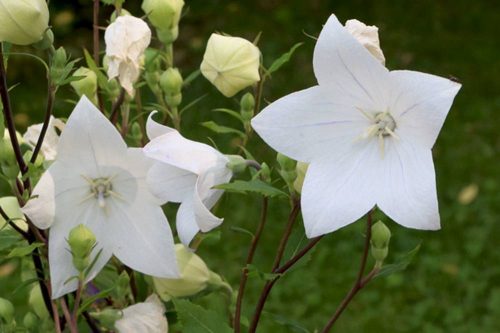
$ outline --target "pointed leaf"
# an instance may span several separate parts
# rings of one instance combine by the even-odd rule
[[[272,63],[272,64],[267,71],[267,75],[269,75],[277,71],[278,70],[285,64],[289,61],[294,53],[303,43],[301,42],[296,44],[290,49],[290,50],[282,55]]]
[[[174,299],[173,301],[177,312],[179,321],[182,323],[183,328],[182,333],[232,333],[232,329],[227,324],[227,319],[222,317],[214,311],[205,309],[198,305],[192,303],[186,300]]]
[[[286,197],[287,195],[286,193],[266,183],[259,179],[254,179],[249,181],[237,180],[231,183],[222,184],[214,187],[215,188],[237,193],[245,194],[249,192],[259,193],[265,196],[273,197],[282,196]]]
[[[381,269],[375,276],[376,277],[388,276],[389,275],[405,270],[410,264],[413,260],[415,256],[418,252],[422,244],[418,244],[416,247],[399,258],[399,259],[396,263],[387,265],[384,265]]]

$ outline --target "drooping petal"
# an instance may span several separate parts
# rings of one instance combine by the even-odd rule
[[[440,222],[435,177],[435,173],[431,150],[402,141],[392,142],[384,159],[384,166],[380,177],[383,185],[379,189],[377,196],[377,204],[382,211],[397,223],[410,228],[428,230],[436,230],[440,228]]]
[[[361,104],[357,107],[370,107],[374,110],[383,110],[386,108],[388,87],[389,82],[388,71],[365,47],[352,36],[338,20],[335,15],[331,15],[322,30],[317,42],[314,52],[314,57],[313,61],[314,71],[319,84],[335,89],[339,90],[345,94],[351,96]]]
[[[125,143],[118,131],[109,121],[90,101],[87,97],[83,96],[68,119],[65,129],[61,135],[58,147],[58,161],[67,165],[68,169],[85,170],[84,174],[88,177],[100,177],[99,170],[99,165],[114,165],[118,166],[123,164],[123,158],[126,154],[127,148]]]
[[[368,142],[362,142],[332,154],[321,159],[312,161],[308,168],[303,187],[301,201],[306,235],[311,238],[337,230],[359,219],[375,206],[379,184],[379,173],[381,157],[376,140]]]
[[[197,179],[197,175],[189,171],[172,166],[161,162],[156,162],[151,168],[148,173],[147,182],[152,193],[163,202],[181,202],[190,195],[194,190]]]
[[[178,210],[176,217],[176,227],[179,239],[185,246],[189,246],[192,240],[200,230],[200,229],[196,221],[196,217],[194,211],[193,197],[188,198],[182,202]]]
[[[323,156],[334,145],[339,144],[339,139],[346,140],[353,142],[369,124],[368,120],[360,111],[355,109],[355,102],[348,95],[342,94],[337,90],[318,86],[287,95],[267,107],[252,120],[252,126],[261,137],[274,149],[292,158],[300,161],[309,162],[316,157]]]
[[[167,220],[161,208],[152,203],[152,194],[149,198],[144,193],[140,193],[134,203],[120,203],[117,201],[113,201],[110,216],[110,234],[107,235],[113,243],[113,252],[116,257],[129,267],[142,273],[157,277],[174,278],[178,277],[178,270],[176,261],[173,236]]]
[[[392,87],[391,104],[390,109],[396,120],[399,135],[403,136],[414,142],[418,142],[421,146],[429,149],[432,148],[441,129],[455,97],[461,87],[461,85],[448,79],[437,76],[419,72],[411,71],[392,71],[390,74]]]
[[[146,126],[146,130],[148,138],[151,140],[155,139],[157,137],[171,132],[175,132],[176,130],[167,126],[161,124],[155,121],[154,122],[153,116],[158,113],[158,111],[154,111],[152,112],[151,112],[147,120]]]

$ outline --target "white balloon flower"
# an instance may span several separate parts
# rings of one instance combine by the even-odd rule
[[[49,123],[48,128],[43,141],[40,152],[47,161],[52,161],[56,158],[57,154],[57,147],[59,140],[59,135],[57,131],[62,132],[65,126],[64,122],[51,116]],[[29,126],[27,130],[23,137],[23,139],[30,147],[35,148],[42,130],[43,123]]]
[[[68,279],[79,274],[72,264],[72,258],[67,241],[69,232],[79,224],[83,224],[96,235],[97,245],[90,256],[92,260],[100,250],[100,254],[86,281],[93,279],[113,255],[134,270],[153,276],[174,278],[179,276],[172,233],[158,200],[148,189],[146,182],[146,176],[153,162],[144,155],[140,148],[128,148],[116,129],[84,95],[73,111],[60,138],[57,150],[57,158],[43,175],[33,191],[33,195],[23,209],[24,214],[30,218],[36,226],[42,229],[50,228],[49,247],[49,260],[52,289],[52,298],[57,298],[76,289],[77,281]],[[172,179],[170,191],[177,191],[182,182],[178,179]]]
[[[314,51],[313,67],[319,85],[285,96],[270,105],[252,120],[252,125],[259,135],[274,149],[297,160],[310,163],[302,190],[302,204],[305,228],[308,238],[334,231],[359,219],[376,205],[397,223],[410,228],[434,230],[440,227],[434,168],[431,151],[460,85],[447,79],[414,71],[389,71],[341,25],[333,14],[323,28]]]
[[[138,80],[141,70],[141,61],[144,55],[145,50],[149,46],[151,39],[151,31],[146,23],[141,19],[128,15],[118,17],[113,23],[108,26],[105,32],[106,54],[108,61],[108,68],[107,72],[110,80],[117,77],[121,85],[131,97],[135,93],[133,85]]]
[[[176,223],[177,229],[181,242],[187,246],[199,231],[208,232],[221,224],[224,220],[213,215],[210,210],[223,194],[223,190],[213,189],[214,186],[229,182],[232,176],[232,172],[227,166],[229,161],[227,157],[208,145],[186,139],[180,133],[173,129],[156,123],[152,118],[153,113],[149,118],[147,124],[147,130],[150,141],[144,148],[145,155],[162,163],[156,163],[151,169],[148,175],[148,182],[153,193],[163,201],[182,202],[177,214]],[[173,181],[177,181],[180,177],[184,181],[183,188],[175,192],[171,190]],[[179,168],[180,172],[172,172],[172,166]]]
[[[145,302],[134,304],[122,310],[123,317],[115,322],[115,327],[118,333],[168,333],[168,323],[165,314],[165,307],[157,295],[153,294],[146,299]]]

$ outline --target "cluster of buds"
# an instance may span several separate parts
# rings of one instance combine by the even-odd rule
[[[69,234],[68,241],[71,251],[73,263],[74,267],[82,274],[90,264],[90,255],[96,244],[96,238],[92,231],[85,226],[81,224],[71,230]]]
[[[164,44],[169,45],[173,43],[178,38],[178,27],[181,16],[183,5],[184,7],[184,0],[144,0],[142,4],[142,8],[151,23],[157,30],[158,39]]]
[[[177,68],[169,68],[161,75],[160,80],[160,86],[164,94],[167,105],[171,108],[177,108],[181,104],[182,100],[182,92],[183,80],[182,76]]]
[[[391,231],[382,221],[378,221],[372,226],[371,231],[371,253],[376,262],[375,265],[376,268],[381,268],[386,257],[387,257],[389,249],[389,244],[391,236]]]
[[[255,113],[255,100],[254,96],[250,93],[245,93],[242,97],[240,101],[240,112],[243,122],[245,130],[245,131],[248,135],[251,131],[251,120],[253,117]]]

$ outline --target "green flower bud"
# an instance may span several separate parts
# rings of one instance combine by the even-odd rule
[[[38,42],[42,39],[45,32],[48,28],[49,16],[49,11],[45,0],[0,0],[0,42],[7,42],[18,45],[29,45]]]
[[[158,38],[163,44],[168,45],[173,43],[178,37],[178,28],[177,26],[171,29],[157,29],[157,34]]]
[[[268,165],[265,162],[261,164],[261,170],[259,171],[259,175],[263,181],[268,182],[272,181],[271,180],[271,171]]]
[[[284,155],[280,153],[278,153],[277,156],[277,160],[280,166],[281,170],[288,171],[295,171],[296,165],[296,161],[295,161]]]
[[[0,297],[0,319],[2,319],[5,323],[9,324],[13,323],[15,310],[13,304],[8,300]]]
[[[54,82],[58,82],[64,79],[67,74],[66,66],[68,59],[67,54],[64,48],[60,47],[61,48],[57,49],[52,60],[51,66],[50,69],[50,75],[52,79]]]
[[[27,224],[22,220],[24,220],[24,216],[20,209],[18,201],[16,197],[2,197],[0,200],[0,205],[8,216],[13,219],[15,224],[23,230],[26,231],[28,228]],[[0,215],[0,230],[5,226],[6,222]]]
[[[378,221],[372,226],[371,231],[371,253],[373,257],[376,261],[376,267],[380,268],[388,254],[389,244],[391,236],[391,233],[389,229],[382,221]]]
[[[0,164],[15,164],[16,162],[14,150],[13,150],[11,141],[10,140],[10,135],[7,129],[6,129],[4,133],[4,137],[0,141]],[[22,136],[18,133],[16,131],[16,136],[20,144],[22,143]]]
[[[93,71],[85,67],[81,67],[73,73],[73,77],[84,77],[76,81],[73,81],[70,83],[73,88],[79,97],[81,97],[84,95],[88,98],[95,104],[97,104],[97,86],[98,88],[97,79],[97,75]]]
[[[34,313],[30,312],[27,312],[23,319],[23,324],[25,328],[29,329],[30,332],[36,331],[39,323],[39,319],[38,318]]]
[[[202,259],[182,244],[176,244],[176,249],[177,261],[180,274],[180,279],[173,279],[153,278],[154,288],[162,300],[167,301],[174,297],[185,297],[197,294],[207,287],[211,276],[210,271]]]
[[[73,263],[75,267],[78,271],[83,272],[88,266],[90,264],[89,259],[90,254],[96,243],[96,238],[92,231],[85,226],[81,224],[71,230],[69,234],[68,240],[73,258]]]
[[[226,156],[229,160],[227,167],[228,168],[234,172],[232,173],[240,173],[246,170],[246,169],[248,165],[246,160],[242,157],[238,155],[226,155]]]
[[[160,85],[166,95],[173,95],[177,94],[182,91],[183,80],[182,76],[177,68],[170,68],[161,75],[160,80]]]
[[[100,324],[109,329],[114,329],[114,326],[115,322],[123,317],[123,313],[122,311],[110,308],[106,308],[98,312],[91,312],[90,314],[93,318],[97,319],[100,323]]]
[[[141,7],[148,17],[152,25],[157,29],[163,31],[169,31],[176,30],[180,20],[181,16],[182,9],[184,5],[184,0],[144,0]],[[172,40],[173,42],[177,36]]]
[[[44,302],[43,296],[40,289],[39,285],[37,284],[38,285],[34,285],[29,294],[28,304],[29,304],[31,308],[36,314],[39,318],[44,319],[49,317],[49,312],[48,312]]]
[[[309,164],[304,162],[303,162],[298,161],[296,166],[296,170],[297,176],[293,184],[294,189],[297,193],[301,193],[305,177]]]
[[[49,29],[45,31],[41,40],[33,45],[36,49],[41,50],[46,50],[52,47],[53,47],[54,41],[54,35],[51,29]]]

